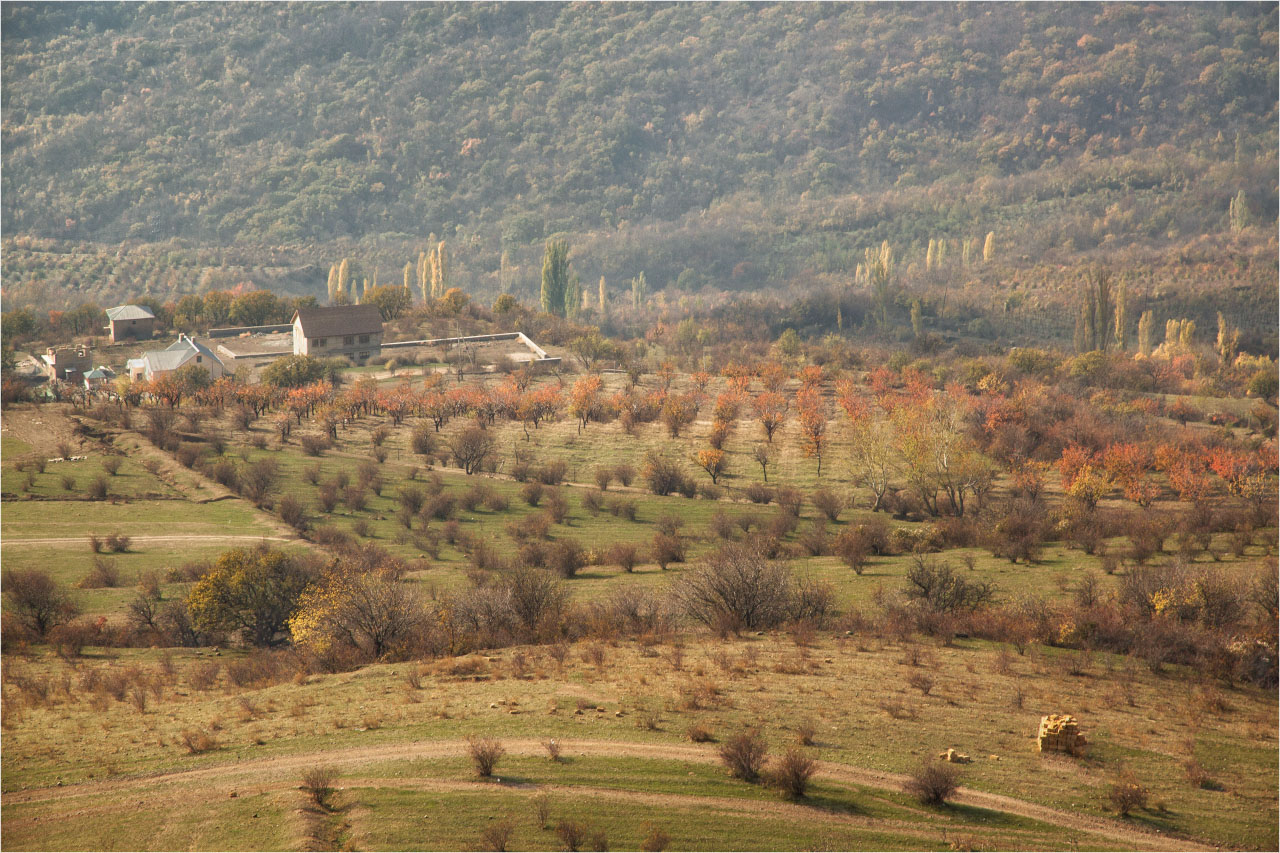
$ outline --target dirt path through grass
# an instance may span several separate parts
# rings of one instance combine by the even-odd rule
[[[294,541],[289,537],[262,535],[176,535],[172,536],[130,536],[131,543],[188,542],[254,541]],[[40,538],[15,538],[5,537],[4,546],[23,545],[54,545],[73,544],[82,545],[86,540],[86,535],[76,537]]]
[[[343,770],[353,765],[399,760],[456,757],[466,755],[467,744],[459,740],[391,744],[294,754],[123,780],[5,792],[8,803],[34,803],[88,795],[121,793],[150,787],[189,784],[204,788],[233,784],[257,786],[285,783],[295,786],[302,771],[319,763]],[[1144,850],[1210,850],[1216,848],[1165,835],[1143,831],[1112,820],[1071,813],[1006,796],[962,788],[953,799],[955,804],[1003,812],[1096,836]],[[566,745],[566,754],[677,760],[700,763],[720,763],[715,749],[673,744],[599,741],[574,741]],[[828,762],[819,762],[819,776],[845,783],[887,790],[900,790],[905,775],[864,769]],[[503,741],[508,754],[535,755],[546,752],[540,740],[515,739]],[[697,796],[663,795],[665,802],[675,804],[675,797],[693,808],[706,799]],[[401,780],[386,780],[398,786]]]

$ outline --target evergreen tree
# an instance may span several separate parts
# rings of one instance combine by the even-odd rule
[[[541,290],[541,305],[544,312],[564,317],[566,291],[569,283],[568,262],[569,243],[565,238],[553,238],[546,242],[542,269]]]
[[[994,236],[994,231],[990,231],[986,236],[983,248],[983,259],[984,263],[993,260],[995,251]]]
[[[327,298],[331,303],[335,297],[338,279],[338,272],[337,265],[331,264],[328,277],[327,286]]]
[[[605,277],[601,276],[598,283],[598,307],[602,324],[607,323],[608,319],[607,287]]]
[[[403,289],[407,295],[412,294],[411,285],[413,274],[413,262],[406,262],[403,269]]]

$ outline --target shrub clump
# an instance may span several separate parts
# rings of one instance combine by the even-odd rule
[[[767,745],[758,731],[753,730],[735,735],[727,739],[719,749],[720,757],[732,776],[748,782],[753,782],[758,780],[767,758]]]
[[[924,761],[909,777],[903,786],[904,791],[918,800],[922,805],[942,805],[953,795],[959,786],[959,772],[952,766],[940,761]]]
[[[467,738],[468,753],[472,760],[478,775],[483,778],[491,778],[498,761],[505,753],[505,749],[498,739],[487,737],[479,737],[474,735]]]

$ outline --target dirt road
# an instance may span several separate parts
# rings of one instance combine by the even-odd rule
[[[172,792],[174,784],[194,788],[191,794],[217,786],[297,787],[301,771],[319,764],[335,767],[350,780],[359,765],[396,760],[465,756],[467,744],[460,740],[403,743],[301,753],[138,778],[6,792],[4,798],[8,804],[43,802],[99,794],[119,794],[153,788]],[[1142,850],[1198,851],[1216,848],[1173,837],[1146,832],[1113,820],[1067,812],[1005,796],[961,788],[952,801],[957,804],[1004,812],[1102,838]],[[576,740],[566,744],[566,754],[675,760],[698,763],[720,763],[714,748],[674,744]],[[847,784],[898,791],[906,777],[900,774],[869,770],[820,761],[818,776]],[[716,798],[675,795],[648,795],[611,791],[611,797],[657,796],[667,804],[694,807]],[[536,755],[546,753],[541,741],[530,739],[503,740],[508,755]],[[416,785],[455,784],[428,780],[417,783],[396,779],[394,785]],[[751,800],[751,808],[758,809],[760,804]],[[590,789],[601,795],[605,789]],[[779,808],[793,808],[782,804],[774,804]]]

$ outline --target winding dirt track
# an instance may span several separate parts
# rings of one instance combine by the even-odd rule
[[[215,534],[203,535],[190,535],[156,536],[130,536],[131,542],[140,544],[166,542],[214,542],[237,541],[291,541],[288,537],[267,535],[219,535]],[[83,545],[88,535],[73,537],[37,538],[4,538],[4,546],[37,545]]]
[[[241,785],[257,787],[296,788],[301,771],[321,763],[341,769],[348,787],[386,785],[430,789],[470,789],[481,783],[438,780],[405,781],[354,777],[353,770],[356,765],[398,760],[455,757],[467,754],[465,740],[415,742],[303,753],[129,779],[6,792],[5,804],[30,804],[102,794],[112,795],[158,787],[176,796],[195,795],[195,790],[179,795],[172,786],[194,787],[198,791],[216,786]],[[1178,838],[1146,832],[1115,821],[1066,812],[1014,798],[962,788],[952,800],[957,804],[999,811],[1088,834],[1141,850],[1200,851],[1215,848]],[[574,793],[657,804],[762,811],[813,820],[816,812],[802,805],[688,795],[642,793],[571,786]],[[698,763],[720,763],[715,749],[673,744],[574,740],[566,745],[566,754],[675,760]],[[827,762],[819,762],[819,776],[845,783],[880,789],[899,790],[906,776]],[[887,827],[910,833],[921,832],[922,825],[821,812],[821,819],[856,825]],[[539,740],[503,740],[507,753],[527,756],[546,752]],[[929,834],[929,844],[936,843],[936,833]]]

